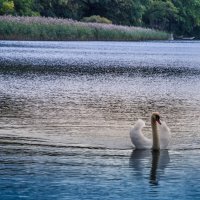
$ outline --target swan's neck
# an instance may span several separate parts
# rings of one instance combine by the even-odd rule
[[[156,122],[154,118],[151,118],[152,133],[153,139],[152,150],[160,150],[160,141],[158,131]]]

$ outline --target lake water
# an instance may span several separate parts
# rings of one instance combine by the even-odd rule
[[[200,82],[200,41],[170,42],[42,42],[0,41],[0,196],[0,200],[35,199],[88,199],[138,199],[154,199],[200,199],[200,194]],[[150,116],[153,111],[159,111],[163,119],[170,128],[172,133],[172,139],[168,150],[163,150],[159,153],[154,153],[150,151],[134,151],[129,136],[129,131],[139,117],[147,122],[144,132],[147,137],[151,137],[150,122]]]

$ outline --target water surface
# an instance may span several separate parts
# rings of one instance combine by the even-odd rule
[[[0,144],[1,148],[0,161],[0,193],[1,199],[132,199],[198,199],[200,194],[198,186],[199,178],[200,128],[200,52],[200,42],[74,42],[24,42],[0,41],[0,48]],[[158,154],[153,154],[149,151],[135,152],[129,138],[129,131],[139,117],[146,121],[145,135],[151,138],[150,123],[150,116],[152,111],[159,111],[171,130],[172,138],[169,149]]]

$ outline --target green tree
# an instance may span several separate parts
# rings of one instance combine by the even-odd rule
[[[5,0],[0,0],[0,14],[12,14],[14,11],[14,2],[13,1]]]
[[[153,0],[149,5],[149,6],[146,11],[144,18],[144,22],[148,25],[153,28],[170,31],[170,32],[173,30],[177,20],[177,15],[178,11],[177,9],[171,1],[167,0]]]
[[[150,0],[78,0],[82,5],[84,17],[88,17],[94,15],[99,15],[107,18],[111,20],[114,24],[133,25],[138,25],[142,24],[142,17],[145,10],[145,3],[143,2],[147,2]]]
[[[17,15],[24,16],[35,16],[39,15],[39,11],[38,13],[35,9],[35,5],[36,1],[34,0],[14,0],[15,11]]]
[[[82,6],[83,4],[77,0],[48,0],[50,1],[42,0],[38,0],[39,3],[37,7],[41,15],[44,16],[49,17],[47,16],[54,17],[70,18],[77,19],[81,19],[83,15],[82,14],[82,10],[83,10]]]
[[[177,7],[178,13],[178,20],[177,25],[175,29],[175,32],[180,35],[191,35],[196,31],[200,29],[200,0],[192,0],[188,1],[182,0],[173,0],[174,5]]]

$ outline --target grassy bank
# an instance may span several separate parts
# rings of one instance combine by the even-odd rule
[[[119,26],[110,24],[86,23],[71,20],[67,19],[47,18],[41,17],[22,17],[4,16],[0,16],[0,40],[41,40],[70,41],[74,40],[91,41],[97,40],[102,41],[129,41],[152,40],[165,40],[169,38],[169,34],[156,30],[137,27]]]

